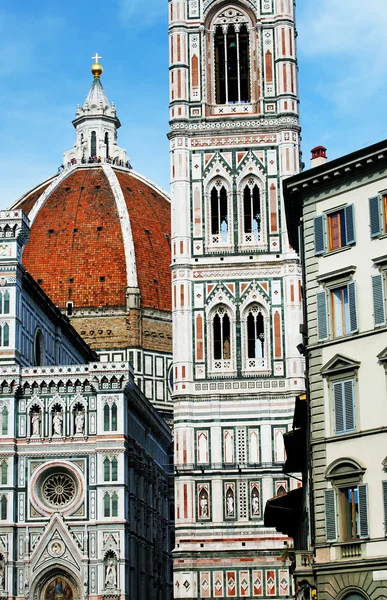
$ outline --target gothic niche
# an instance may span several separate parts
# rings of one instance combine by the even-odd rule
[[[202,486],[199,492],[198,502],[199,506],[198,505],[199,518],[202,519],[209,519],[209,497],[208,493],[207,486]]]
[[[105,589],[117,589],[117,559],[113,551],[109,551],[106,555],[104,561],[104,579]]]
[[[74,406],[73,414],[74,434],[77,435],[85,435],[85,410],[82,404],[79,403]]]
[[[30,416],[30,429],[32,437],[42,437],[42,413],[41,409],[38,405],[34,405],[31,409]]]
[[[52,410],[52,436],[58,436],[63,437],[64,433],[63,426],[63,422],[64,418],[62,406],[55,404]]]
[[[259,487],[256,483],[251,486],[251,516],[254,517],[259,517],[260,515],[260,496]]]
[[[228,485],[226,490],[225,501],[225,509],[226,517],[230,519],[235,518],[235,495],[234,490],[232,485]]]

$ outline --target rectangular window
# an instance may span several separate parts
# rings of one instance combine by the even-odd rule
[[[352,432],[356,430],[355,415],[354,382],[353,379],[349,379],[342,381],[333,383],[334,420],[335,427],[334,428],[336,434],[340,434]]]
[[[331,313],[332,337],[339,337],[353,333],[358,330],[357,319],[355,282],[351,282],[347,285],[332,289],[330,292],[331,298]]]
[[[323,215],[316,216],[314,219],[314,231],[315,253],[317,255],[332,251],[351,245],[355,244],[355,233],[354,210],[354,205],[350,204],[339,210]],[[327,236],[324,235],[327,229]]]

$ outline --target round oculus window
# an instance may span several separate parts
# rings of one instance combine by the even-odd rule
[[[55,508],[63,508],[72,503],[76,495],[76,483],[69,473],[61,472],[63,473],[55,473],[48,476],[43,483],[42,488],[42,495],[44,500],[50,505]]]
[[[40,514],[48,516],[54,512],[60,512],[64,515],[68,515],[72,514],[78,510],[82,504],[84,497],[84,488],[83,477],[78,468],[73,464],[66,462],[58,461],[42,464],[34,473],[31,478],[30,493],[31,502],[35,508]]]

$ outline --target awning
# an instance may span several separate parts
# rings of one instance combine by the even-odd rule
[[[264,514],[264,525],[267,527],[275,527],[277,531],[295,538],[295,533],[298,527],[302,511],[303,497],[303,489],[301,487],[280,496],[278,496],[267,501]]]

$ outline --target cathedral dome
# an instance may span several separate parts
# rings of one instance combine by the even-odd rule
[[[137,290],[141,308],[171,311],[170,250],[170,204],[168,196],[153,184],[129,168],[117,166],[103,161],[99,163],[73,164],[26,194],[13,206],[27,213],[31,222],[31,234],[23,255],[23,264],[57,306],[65,310],[70,302],[75,310],[94,307],[126,307],[129,294]]]

